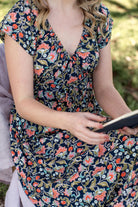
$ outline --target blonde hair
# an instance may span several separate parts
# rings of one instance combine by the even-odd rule
[[[97,22],[99,22],[101,32],[102,34],[102,29],[104,24],[106,20],[106,16],[104,14],[100,13],[98,9],[100,5],[101,1],[102,0],[76,0],[78,5],[82,10],[84,14],[83,26],[89,31],[92,37],[93,37],[93,34],[94,28]],[[48,15],[50,11],[47,0],[33,0],[33,2],[36,6],[38,8],[39,12],[36,23],[37,27],[40,29],[41,24],[42,26],[43,27],[41,28],[46,29],[46,25],[45,23]],[[92,20],[92,24],[91,27],[88,27],[85,23],[87,19],[88,19]]]

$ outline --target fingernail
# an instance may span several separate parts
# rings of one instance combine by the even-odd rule
[[[103,125],[101,124],[100,123],[99,128],[103,128]]]

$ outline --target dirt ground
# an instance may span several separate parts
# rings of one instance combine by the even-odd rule
[[[11,169],[4,170],[0,170],[0,183],[9,184],[12,176],[12,169],[10,168]],[[0,199],[0,207],[4,207],[4,201]]]
[[[3,201],[0,200],[0,207],[4,207],[4,205]]]

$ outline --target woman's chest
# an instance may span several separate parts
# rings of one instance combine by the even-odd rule
[[[82,72],[92,72],[95,67],[97,66],[99,58],[99,51],[98,44],[96,40],[97,39],[92,39],[88,32],[86,28],[83,28],[83,30],[80,36],[80,39],[76,46],[75,45],[74,51],[71,55],[57,36],[53,30],[52,27],[49,26],[47,31],[42,30],[40,31],[38,39],[36,46],[36,54],[34,57],[34,72],[39,76],[43,75],[43,72],[52,72],[56,67],[56,70],[60,71],[60,73],[67,72],[71,69],[71,71],[81,69]],[[69,43],[69,40],[70,42],[72,37],[70,33],[68,42],[69,48],[73,49],[72,45],[76,44],[74,43]],[[65,34],[65,42],[67,36]]]

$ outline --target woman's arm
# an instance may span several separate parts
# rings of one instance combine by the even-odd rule
[[[100,58],[99,63],[93,75],[94,87],[95,95],[98,102],[105,112],[113,118],[113,119],[118,117],[122,115],[131,111],[124,101],[121,96],[115,88],[113,82],[112,67],[111,52],[110,47],[110,43],[108,43],[108,45],[102,49],[100,51]],[[131,133],[134,133],[134,130],[129,129],[130,134]]]
[[[33,82],[33,58],[20,46],[10,37],[6,35],[5,40],[5,50],[8,73],[11,87],[12,93],[17,111],[20,115],[21,117],[25,118],[25,119],[40,125],[58,128],[62,128],[62,120],[64,120],[64,113],[52,110],[34,99]],[[60,119],[60,124],[59,122]]]
[[[98,122],[104,121],[104,118],[90,113],[80,112],[73,113],[56,111],[51,109],[34,99],[33,82],[33,58],[10,37],[6,35],[5,42],[5,48],[7,64],[8,71],[12,92],[16,108],[19,115],[25,119],[30,121],[39,125],[56,128],[68,130],[75,136],[79,139],[89,144],[97,144],[102,143],[108,139],[108,135],[97,133],[90,131],[87,127],[97,128],[98,129],[103,126]]]

